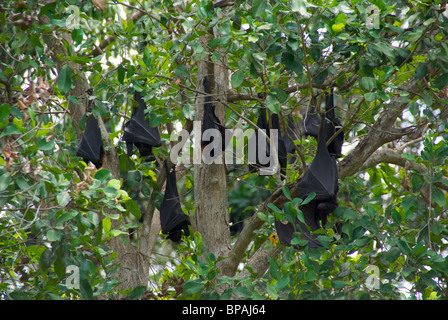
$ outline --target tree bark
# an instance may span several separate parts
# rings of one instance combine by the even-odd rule
[[[224,153],[220,157],[222,163],[218,163],[204,164],[201,158],[201,164],[194,164],[194,185],[195,207],[195,220],[198,230],[202,237],[203,243],[207,247],[208,251],[214,254],[216,258],[227,256],[230,249],[230,238],[228,206],[227,191],[226,168],[224,161]],[[198,69],[198,91],[204,92],[203,83],[204,76],[208,76],[209,82],[212,91],[218,94],[212,96],[212,102],[215,107],[215,114],[223,124],[225,120],[225,107],[219,103],[219,99],[225,91],[226,85],[222,80],[223,76],[216,76],[216,72],[224,72],[223,70],[219,71],[209,61],[200,61]],[[196,101],[195,110],[195,121],[202,123],[204,112],[204,96],[198,96]],[[200,141],[195,141],[195,148],[200,148]],[[196,132],[195,137],[201,137],[201,132]]]

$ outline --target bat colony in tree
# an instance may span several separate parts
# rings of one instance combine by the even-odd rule
[[[318,141],[316,155],[305,173],[298,187],[300,198],[305,199],[312,194],[316,195],[311,201],[305,202],[300,206],[304,219],[300,222],[296,217],[294,222],[275,220],[275,225],[280,242],[285,245],[290,246],[295,232],[300,232],[309,241],[310,247],[322,246],[313,232],[326,225],[328,215],[334,211],[337,206],[338,178],[336,159],[342,155],[341,150],[344,139],[340,121],[335,117],[333,92],[326,95],[324,114],[320,117],[312,106],[301,123],[305,135],[315,137]],[[278,114],[271,113],[268,119],[267,107],[261,106],[257,122],[257,126],[266,133],[262,134],[257,130],[247,143],[255,147],[256,152],[249,154],[249,172],[254,173],[267,167],[272,149],[269,141],[272,137],[272,130],[277,130],[277,160],[280,165],[281,178],[284,178],[287,162],[287,154],[294,154],[296,147],[287,136],[281,133]],[[133,146],[137,147],[141,157],[145,157],[146,161],[153,161],[152,148],[162,146],[158,127],[151,127],[149,121],[145,117],[146,104],[143,99],[140,92],[135,91],[134,98],[138,105],[133,111],[131,119],[125,124],[122,140],[126,142],[127,152],[130,157],[133,153]],[[176,183],[176,176],[175,165],[170,171],[166,159],[164,163],[167,174],[165,193],[160,208],[160,217],[162,233],[169,239],[178,243],[181,239],[182,234],[189,236],[189,218],[182,210]],[[206,95],[204,99],[204,113],[201,130],[202,132],[201,149],[205,150],[209,148],[211,157],[216,159],[225,150],[228,142],[224,137],[227,129],[219,120],[215,113],[215,109],[210,96],[211,92],[205,76],[203,84]],[[77,156],[81,156],[86,163],[91,162],[98,168],[102,167],[103,145],[97,119],[91,114],[80,142],[77,147]],[[293,140],[297,140],[297,127],[292,118],[288,118],[288,134]],[[206,134],[208,129],[218,130],[221,134],[221,139]],[[328,140],[332,138],[337,131],[338,133],[327,146]],[[92,102],[90,99],[87,111],[91,106]],[[92,89],[87,92],[92,96]]]

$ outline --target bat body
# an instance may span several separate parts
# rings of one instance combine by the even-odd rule
[[[248,145],[251,146],[255,145],[255,148],[248,147],[253,153],[249,153],[249,160],[248,158],[250,172],[255,172],[258,168],[263,167],[269,167],[270,149],[269,143],[264,135],[255,130],[254,134],[248,141]],[[257,120],[257,127],[264,131],[269,138],[270,136],[269,124],[268,122],[266,112],[267,112],[267,108],[263,106],[260,110],[259,116]]]
[[[326,132],[326,137],[327,141],[343,126],[337,117],[336,117],[334,109],[334,99],[333,92],[331,92],[330,95],[326,95],[326,114],[328,121],[328,128]],[[328,150],[331,156],[338,158],[342,155],[341,153],[342,147],[344,140],[344,133],[341,131],[332,141],[328,146]]]
[[[304,217],[305,225],[297,219],[295,225],[289,222],[286,224],[276,220],[275,224],[280,241],[286,245],[290,245],[294,232],[300,231],[306,239],[310,241],[310,247],[317,247],[321,245],[317,239],[317,235],[310,233],[325,226],[329,214],[334,211],[338,205],[336,200],[338,189],[338,175],[337,166],[335,158],[331,156],[327,148],[325,137],[327,121],[323,118],[319,129],[317,153],[315,157],[309,166],[298,186],[300,198],[305,199],[312,193],[315,193],[315,198],[308,203],[300,207]]]
[[[201,148],[203,152],[205,150],[210,152],[211,161],[220,155],[225,151],[227,145],[230,140],[231,135],[227,134],[227,140],[226,137],[227,128],[223,125],[222,125],[219,119],[215,113],[215,107],[212,103],[209,94],[212,94],[208,84],[207,77],[204,77],[203,84],[204,88],[204,92],[208,94],[204,99],[204,111],[202,124],[201,129],[202,136],[201,143]],[[213,128],[213,131],[206,131]]]
[[[257,120],[257,125],[261,130],[265,130],[267,137],[271,138],[271,129],[277,130],[277,152],[280,168],[282,175],[285,175],[287,163],[287,149],[285,141],[286,139],[290,144],[288,144],[289,150],[291,150],[291,143],[290,142],[287,137],[283,136],[280,129],[279,118],[277,114],[271,114],[271,128],[269,128],[269,124],[266,113],[267,109],[263,106],[260,110],[260,114]],[[249,168],[250,172],[253,172],[260,168],[266,167],[270,167],[271,164],[269,160],[271,155],[271,149],[266,137],[261,134],[256,130],[253,136],[248,141],[249,146],[255,144],[255,148],[250,148],[250,150],[255,150],[255,155],[249,153]],[[295,151],[294,145],[292,147]]]
[[[326,95],[325,104],[326,130],[324,134],[327,142],[342,126],[340,120],[336,117],[334,109],[334,96],[332,91],[329,95]],[[320,116],[316,112],[314,107],[311,107],[309,112],[307,112],[304,119],[302,123],[305,135],[312,136],[317,139],[321,122]],[[338,158],[342,156],[341,152],[344,139],[344,133],[341,131],[330,143],[328,146],[328,150],[331,156]]]
[[[316,112],[315,108],[310,106],[310,110],[305,113],[304,119],[302,123],[303,124],[304,134],[307,136],[311,136],[317,139],[319,133],[319,129],[320,123],[321,122],[320,117]]]
[[[76,155],[82,157],[86,163],[92,162],[96,168],[100,168],[102,165],[102,158],[104,154],[103,143],[101,137],[101,133],[100,129],[98,125],[98,120],[92,115],[90,115],[85,130],[82,134],[81,142],[77,146],[77,150]]]
[[[277,145],[278,150],[277,151],[278,155],[278,159],[280,167],[280,171],[282,175],[282,180],[284,178],[283,177],[286,173],[287,161],[287,153],[285,144],[285,140],[287,140],[287,137],[283,136],[281,132],[278,114],[272,114],[271,117],[272,129],[277,129],[278,134]]]
[[[140,92],[135,91],[134,95],[134,99],[138,102],[139,106],[133,110],[132,118],[124,125],[124,133],[122,139],[126,144],[128,155],[133,155],[133,146],[137,147],[141,157],[148,157],[152,156],[152,148],[161,146],[161,141],[159,131],[157,127],[151,127],[148,120],[145,119],[144,111],[146,108],[146,104],[142,98]]]
[[[162,233],[167,234],[167,238],[175,242],[180,242],[182,234],[188,235],[190,234],[188,225],[190,225],[189,217],[183,213],[181,206],[176,183],[176,176],[175,167],[173,167],[171,171],[169,171],[165,160],[165,167],[167,172],[166,185],[164,197],[160,207],[160,217]]]

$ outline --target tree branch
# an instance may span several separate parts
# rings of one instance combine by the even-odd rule
[[[93,50],[92,51],[90,55],[94,57],[95,57],[103,53],[103,50],[109,45],[116,40],[116,37],[114,36],[109,36],[101,42],[99,46],[98,46]],[[135,23],[146,14],[146,11],[141,10],[141,11],[136,12],[131,18],[133,21]]]

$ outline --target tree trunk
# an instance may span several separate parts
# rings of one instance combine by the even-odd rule
[[[203,242],[210,252],[217,257],[223,257],[227,256],[230,249],[230,240],[229,221],[227,192],[226,169],[224,161],[224,153],[220,157],[221,163],[204,164],[201,158],[201,164],[194,164],[194,184],[195,206],[195,219],[198,230],[202,237]],[[225,120],[225,107],[218,102],[222,95],[225,89],[225,83],[222,82],[222,77],[217,77],[215,72],[219,72],[214,65],[206,61],[201,61],[198,70],[198,91],[204,92],[203,83],[204,76],[208,76],[210,88],[212,92],[212,102],[215,107],[215,114],[223,124]],[[195,114],[195,121],[202,123],[204,112],[204,96],[200,95],[196,99]],[[200,141],[195,141],[195,148],[200,148]],[[194,137],[200,137],[200,132],[196,132]],[[195,127],[196,130],[200,129],[200,125]]]

